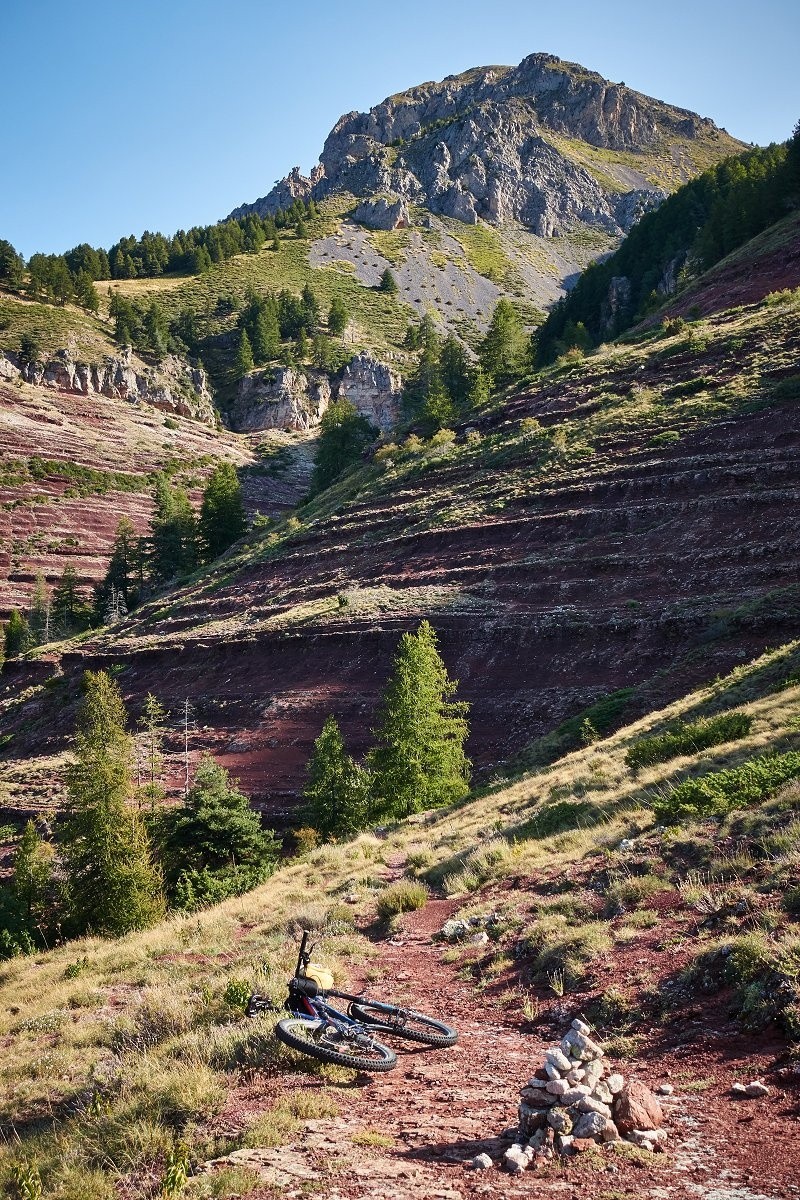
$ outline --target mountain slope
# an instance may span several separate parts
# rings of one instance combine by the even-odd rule
[[[643,711],[798,630],[796,496],[800,474],[800,442],[794,419],[800,320],[796,293],[722,312],[683,328],[651,327],[634,344],[613,346],[544,371],[518,392],[498,399],[453,436],[387,448],[281,526],[255,532],[204,577],[64,655],[66,699],[83,668],[126,663],[121,682],[135,709],[148,691],[156,691],[176,715],[189,696],[204,734],[193,743],[213,750],[275,821],[290,818],[313,741],[330,711],[339,716],[354,751],[364,749],[398,635],[426,616],[438,630],[448,665],[472,707],[471,755],[482,775],[615,689],[634,688],[627,712]],[[13,780],[16,806],[26,807],[25,756],[62,752],[72,715],[60,698],[58,709],[46,701],[34,721],[23,705],[9,707],[2,727],[12,735],[5,776]]]
[[[302,1182],[308,1195],[339,1194],[362,1200],[391,1192],[399,1200],[482,1195],[485,1176],[467,1165],[482,1150],[498,1162],[510,1141],[502,1132],[516,1123],[518,1090],[576,1013],[591,1022],[615,1065],[654,1088],[668,1082],[674,1095],[664,1099],[667,1154],[649,1155],[614,1146],[538,1164],[535,1184],[541,1193],[569,1186],[592,1200],[608,1196],[609,1173],[619,1195],[641,1191],[643,1181],[684,1200],[706,1191],[721,1196],[785,1196],[799,1167],[794,1122],[799,1073],[789,1037],[800,1012],[797,909],[786,900],[797,887],[797,780],[740,810],[666,830],[654,820],[653,803],[681,782],[797,748],[800,650],[795,642],[545,768],[453,807],[292,858],[261,888],[206,911],[179,917],[113,942],[91,937],[1,964],[0,1120],[16,1130],[0,1147],[0,1185],[9,1186],[13,1166],[36,1167],[47,1194],[93,1200],[160,1189],[169,1152],[183,1142],[192,1168],[185,1196],[271,1195]],[[413,1006],[456,1024],[460,1041],[452,1050],[427,1053],[398,1041],[399,1069],[383,1078],[344,1075],[287,1050],[272,1036],[276,1013],[247,1021],[239,998],[253,987],[280,1003],[297,953],[296,932],[313,928],[317,958],[333,967],[337,985]],[[749,719],[749,732],[735,740],[635,771],[626,759],[631,749],[668,728],[733,710]],[[387,922],[378,919],[378,904],[391,908],[392,887],[423,879],[433,893],[422,909]],[[487,936],[443,945],[433,938],[456,915]],[[732,1084],[765,1077],[768,1096],[754,1103],[733,1099]],[[492,1172],[493,1194],[519,1195],[520,1180]]]
[[[469,223],[521,221],[534,233],[548,238],[579,222],[615,234],[628,230],[638,215],[709,163],[742,149],[741,143],[696,114],[664,104],[551,55],[532,54],[516,67],[479,67],[439,83],[424,84],[387,99],[368,112],[343,115],[327,139],[317,168],[307,180],[296,171],[262,199],[234,210],[233,215],[274,212],[296,197],[320,199],[342,191],[366,198],[392,197]]]

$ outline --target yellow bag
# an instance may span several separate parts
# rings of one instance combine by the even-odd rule
[[[320,990],[327,991],[333,988],[334,982],[333,974],[330,969],[323,965],[310,962],[306,968],[305,975],[316,982]]]

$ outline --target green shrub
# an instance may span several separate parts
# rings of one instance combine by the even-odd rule
[[[800,917],[800,886],[795,886],[789,888],[783,895],[782,903],[784,910],[789,914],[796,917]]]
[[[608,907],[612,913],[624,911],[628,908],[635,908],[643,901],[650,898],[657,893],[669,888],[669,884],[664,880],[653,874],[646,874],[641,876],[629,875],[611,882],[607,892]]]
[[[740,767],[714,772],[697,779],[687,779],[668,793],[657,798],[653,807],[657,820],[669,825],[709,816],[721,816],[733,810],[758,803],[770,796],[789,780],[800,776],[800,752],[793,751],[782,755],[765,755],[754,758]]]
[[[649,446],[654,447],[671,444],[679,441],[681,436],[679,432],[674,430],[666,430],[651,437],[648,443]]]
[[[521,937],[518,950],[533,957],[533,968],[537,977],[542,980],[557,976],[563,979],[564,988],[575,988],[585,979],[589,966],[594,959],[611,948],[612,942],[607,926],[603,922],[590,921],[580,925],[570,925],[563,916],[554,914],[535,922]]]
[[[625,757],[626,765],[633,769],[668,761],[681,755],[697,753],[705,749],[746,736],[752,727],[752,719],[749,715],[738,712],[730,712],[689,724],[683,724],[661,735],[642,739],[629,749]]]
[[[223,997],[224,1001],[231,1007],[242,1011],[246,1010],[249,1002],[252,990],[248,982],[241,979],[231,978],[227,983]]]
[[[800,399],[800,374],[795,374],[783,378],[774,384],[772,390],[772,394],[775,398],[783,400],[796,400]]]
[[[684,974],[685,981],[706,993],[715,992],[727,985],[734,988],[734,1011],[745,1028],[759,1031],[772,1021],[778,1021],[793,1037],[800,1005],[800,938],[792,935],[780,943],[762,932],[753,931],[699,954]]]
[[[416,881],[407,880],[389,886],[382,892],[377,902],[377,909],[379,917],[386,919],[404,912],[417,910],[424,906],[428,898],[428,892],[424,885]]]

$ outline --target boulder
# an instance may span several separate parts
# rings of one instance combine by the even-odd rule
[[[602,1136],[606,1126],[607,1118],[598,1113],[590,1112],[580,1116],[573,1129],[574,1136],[581,1138],[597,1138]]]
[[[408,204],[404,199],[398,197],[393,199],[382,197],[363,201],[357,206],[352,215],[355,221],[371,229],[380,230],[391,230],[408,227],[410,223]]]
[[[338,388],[338,395],[350,401],[360,413],[382,432],[387,432],[395,426],[399,418],[402,398],[402,378],[386,364],[364,353],[357,355],[345,366]]]
[[[621,1133],[626,1134],[635,1129],[641,1130],[659,1129],[663,1124],[663,1113],[657,1097],[646,1085],[636,1080],[629,1080],[615,1098],[613,1109],[614,1120]]]

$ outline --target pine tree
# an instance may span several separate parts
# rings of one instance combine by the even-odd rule
[[[35,645],[42,645],[50,640],[51,632],[51,601],[45,578],[42,572],[38,572],[35,579],[34,588],[31,604],[29,623],[32,637]]]
[[[149,802],[152,809],[164,795],[164,790],[160,782],[160,775],[163,764],[163,756],[161,750],[166,717],[166,709],[152,693],[148,693],[145,699],[141,715],[137,723],[140,732],[137,741],[137,760],[144,768],[144,782],[141,786],[141,793]]]
[[[163,813],[161,835],[167,866],[167,878],[172,886],[177,886],[182,876],[189,876],[196,890],[198,872],[220,876],[230,882],[229,894],[253,886],[271,873],[277,858],[278,846],[273,833],[262,828],[260,819],[250,806],[249,800],[233,784],[226,770],[208,757],[203,757],[197,769],[193,783],[182,806]]]
[[[242,378],[254,369],[255,364],[252,347],[249,339],[246,330],[242,329],[240,333],[239,342],[236,355],[235,364],[235,370],[236,378]]]
[[[435,632],[427,621],[423,621],[416,634],[407,633],[402,636],[395,658],[393,673],[383,697],[376,746],[369,755],[368,764],[374,778],[373,791],[380,814],[390,818],[399,818],[458,800],[469,791],[470,764],[464,753],[464,743],[468,735],[467,704],[449,700],[458,684],[450,680],[438,650]]]
[[[17,847],[13,862],[12,891],[27,929],[31,935],[46,923],[48,893],[52,875],[53,848],[39,836],[33,820],[28,820]]]
[[[131,521],[123,516],[118,524],[108,568],[103,581],[96,587],[94,608],[97,621],[105,621],[110,604],[119,616],[120,597],[125,613],[136,606],[143,581],[143,555],[141,542]],[[114,596],[112,605],[112,591]]]
[[[487,404],[490,398],[490,393],[489,384],[485,374],[480,366],[474,374],[468,398],[469,408],[472,410],[478,411]]]
[[[235,467],[230,462],[219,463],[212,473],[204,490],[198,526],[208,559],[216,558],[247,532],[247,522],[242,501],[241,487]]]
[[[91,610],[79,591],[75,568],[68,564],[64,569],[60,580],[53,593],[51,607],[54,625],[58,636],[68,636],[77,631],[82,631],[89,626]]]
[[[295,228],[296,230],[296,237],[299,239],[306,239],[308,236],[306,224],[302,219],[298,220]]]
[[[347,326],[349,319],[349,311],[341,296],[335,295],[331,302],[328,317],[328,327],[329,333],[333,336],[339,336],[343,334]]]
[[[509,300],[503,298],[498,301],[480,351],[480,361],[483,369],[494,381],[498,386],[502,386],[517,377],[520,373],[525,344],[524,330],[516,310]]]
[[[151,527],[151,568],[154,579],[158,582],[164,582],[192,571],[197,565],[198,537],[196,519],[186,489],[173,486],[164,474],[158,476],[155,488],[155,511]]]
[[[17,610],[12,610],[5,629],[4,640],[5,658],[11,658],[25,654],[34,644],[32,633],[27,618]]]
[[[312,335],[317,331],[320,323],[320,308],[318,299],[310,284],[306,284],[303,289],[301,297],[303,326],[308,335]]]
[[[380,278],[378,289],[382,292],[391,295],[396,295],[399,289],[396,278],[388,266],[383,272]]]
[[[338,398],[331,403],[322,418],[311,485],[312,494],[319,492],[330,485],[345,469],[359,461],[365,449],[375,438],[377,432],[364,415],[359,413],[351,402],[343,398]]]
[[[280,333],[278,321],[277,308],[273,298],[272,303],[268,301],[259,303],[251,327],[250,335],[252,354],[255,361],[260,364],[275,360],[280,350]]]
[[[371,813],[370,780],[368,772],[354,761],[346,752],[339,725],[333,716],[329,716],[315,744],[308,768],[308,782],[303,794],[307,806],[303,815],[305,821],[320,833],[327,840],[351,837],[369,824]]]
[[[469,359],[463,345],[457,338],[450,333],[442,344],[440,356],[440,371],[442,383],[456,410],[463,410],[467,405],[474,372],[471,367]]]
[[[76,931],[115,936],[153,924],[164,912],[160,875],[153,862],[149,840],[141,818],[129,805],[133,790],[131,770],[132,740],[125,730],[126,713],[118,686],[107,673],[86,671],[83,681],[85,695],[77,721],[74,764],[66,771],[70,810],[63,837],[72,922]]]

